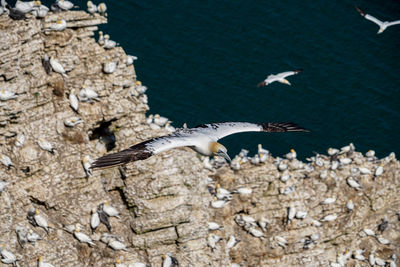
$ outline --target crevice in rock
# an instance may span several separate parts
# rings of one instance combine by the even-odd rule
[[[112,130],[110,130],[109,126],[111,126],[112,122],[118,120],[116,119],[112,119],[110,120],[101,122],[99,126],[98,127],[93,129],[91,134],[89,136],[89,140],[99,139],[101,142],[105,144],[107,151],[108,151],[112,150],[116,145],[115,146],[116,139],[115,141],[115,136]]]
[[[47,209],[49,209],[49,207],[45,201],[42,201],[32,196],[30,196],[30,201],[35,204],[38,205],[45,207]]]

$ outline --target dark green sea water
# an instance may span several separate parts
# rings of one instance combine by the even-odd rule
[[[149,114],[159,113],[174,121],[174,126],[181,126],[185,121],[189,126],[218,121],[248,121],[252,122],[287,121],[295,122],[313,132],[278,134],[248,133],[229,136],[221,141],[232,156],[244,148],[256,150],[257,143],[261,143],[275,155],[281,156],[294,147],[301,158],[312,155],[312,151],[324,152],[329,147],[341,147],[353,141],[358,151],[376,150],[378,156],[382,157],[393,151],[399,154],[400,110],[400,25],[389,27],[383,34],[377,35],[378,26],[360,16],[353,6],[357,4],[368,13],[382,20],[400,20],[400,0],[344,1],[300,1],[296,0],[278,1],[247,1],[241,0],[197,1],[133,0],[107,1],[109,24],[100,28],[122,45],[126,52],[139,57],[135,64],[138,79],[149,87],[148,93],[150,109]],[[276,83],[259,89],[255,85],[269,75],[298,68],[305,70],[298,75],[289,77],[292,86]]]

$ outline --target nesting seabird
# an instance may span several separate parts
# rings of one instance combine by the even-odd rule
[[[66,11],[74,7],[74,4],[71,2],[67,0],[58,0],[56,3],[61,10]]]
[[[56,23],[55,23],[50,26],[50,30],[51,29],[55,31],[61,31],[65,29],[67,25],[66,21],[63,19],[59,19],[61,20],[57,20]]]
[[[97,12],[97,6],[93,4],[93,2],[92,1],[88,1],[87,4],[87,9],[89,13],[93,14]]]
[[[110,167],[127,163],[132,161],[143,160],[167,150],[180,147],[188,147],[205,156],[220,156],[230,161],[230,158],[227,153],[227,149],[221,144],[216,141],[231,134],[243,132],[308,132],[305,129],[293,123],[262,123],[260,124],[244,122],[225,122],[223,123],[203,124],[193,128],[187,129],[178,129],[172,134],[151,139],[133,146],[122,151],[104,156],[98,159],[92,164],[92,168],[101,168]]]
[[[106,13],[107,7],[105,3],[100,3],[97,8],[98,11],[101,15],[106,16],[108,15]]]
[[[66,72],[63,66],[55,59],[53,58],[55,57],[50,57],[50,58],[49,62],[53,70],[54,71],[61,74],[65,77],[67,78]]]
[[[283,72],[275,75],[273,74],[269,75],[264,81],[261,82],[256,86],[261,87],[266,86],[271,83],[274,82],[279,81],[277,82],[283,83],[289,85],[291,85],[289,81],[286,79],[285,79],[286,77],[300,73],[302,70],[303,69],[298,69],[298,70]]]
[[[376,18],[368,14],[367,14],[357,6],[355,6],[355,7],[360,14],[366,19],[371,21],[375,23],[380,27],[377,33],[378,34],[382,33],[387,27],[395,25],[400,24],[400,20],[390,22],[386,21],[383,22]]]
[[[54,267],[53,265],[49,263],[43,262],[42,256],[39,256],[38,259],[38,267]]]
[[[13,92],[8,90],[2,89],[0,89],[0,100],[5,101],[12,99],[18,98],[17,97],[17,95]]]
[[[14,8],[22,13],[26,14],[27,13],[32,11],[34,6],[34,2],[32,1],[26,2],[17,0],[17,1]]]
[[[33,3],[35,3],[33,8],[32,13],[35,17],[40,18],[44,18],[47,14],[49,10],[49,8],[44,5],[41,4],[41,1],[36,1]]]

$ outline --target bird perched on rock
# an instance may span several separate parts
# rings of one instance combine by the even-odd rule
[[[205,156],[220,156],[230,161],[230,158],[227,153],[227,149],[221,144],[217,142],[221,138],[235,133],[246,132],[308,132],[305,129],[293,123],[262,123],[260,124],[244,122],[223,122],[225,123],[202,124],[194,128],[186,129],[179,129],[169,135],[155,138],[135,145],[122,151],[99,158],[92,164],[92,168],[102,168],[115,166],[134,161],[143,160],[162,152],[173,148],[182,147],[188,147]]]
[[[9,17],[14,20],[22,20],[26,18],[24,13],[19,10],[15,8],[13,8],[9,5],[7,3],[6,8],[8,9],[9,13]]]
[[[55,57],[50,57],[50,60],[49,61],[51,66],[53,70],[54,71],[61,74],[65,77],[67,78],[66,72],[63,66],[55,59],[53,58]]]
[[[42,64],[44,68],[46,73],[49,75],[51,73],[52,67],[50,63],[50,59],[48,55],[49,54],[45,54],[43,60],[42,59]]]

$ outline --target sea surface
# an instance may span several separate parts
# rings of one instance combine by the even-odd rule
[[[357,150],[365,152],[372,148],[380,158],[393,151],[400,155],[400,25],[389,27],[381,34],[377,34],[378,26],[362,17],[354,8],[355,4],[377,18],[390,21],[400,19],[400,0],[341,1],[320,0],[308,1],[289,0],[283,1],[235,0],[201,1],[129,0],[117,1],[107,1],[109,24],[99,27],[122,46],[127,53],[139,57],[134,66],[138,77],[148,88],[150,114],[158,113],[169,118],[177,128],[186,122],[190,128],[201,123],[225,121],[274,122],[294,122],[310,130],[310,133],[243,133],[230,136],[221,140],[233,157],[242,147],[255,152],[259,142],[274,155],[281,156],[294,147],[300,158],[312,156],[314,151],[324,153],[330,147],[341,147],[353,142]],[[274,83],[262,88],[256,88],[257,84],[269,75],[300,68],[304,69],[302,73],[288,78],[292,85]],[[82,1],[81,7],[86,8],[86,2]]]

